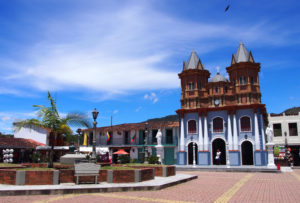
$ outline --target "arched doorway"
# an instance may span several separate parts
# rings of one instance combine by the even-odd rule
[[[193,142],[191,142],[190,144],[189,142],[188,149],[188,164],[191,165],[193,164],[194,156],[195,153],[195,160],[197,165],[198,161],[198,147],[196,143]],[[194,151],[193,149],[193,143],[194,143],[195,147]]]
[[[213,164],[216,165],[217,165],[217,162],[215,158],[216,157],[216,153],[218,149],[220,150],[221,154],[220,159],[221,157],[220,164],[221,165],[226,165],[226,148],[225,141],[222,139],[218,138],[214,140],[212,144],[212,152],[213,150],[212,156]]]
[[[253,146],[251,142],[249,141],[244,141],[241,146],[242,152],[242,165],[253,165]]]

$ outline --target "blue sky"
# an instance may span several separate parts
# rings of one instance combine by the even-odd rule
[[[260,81],[262,96],[262,102],[266,104],[268,112],[278,113],[288,108],[300,105],[300,69],[299,65],[300,51],[300,2],[296,0],[242,0],[194,0],[131,0],[108,1],[94,0],[44,0],[8,1],[0,0],[0,132],[12,133],[12,122],[17,119],[34,118],[35,114],[32,104],[47,104],[47,90],[51,91],[57,100],[58,108],[62,114],[77,111],[89,114],[96,107],[100,112],[98,122],[100,126],[110,125],[110,115],[113,115],[113,124],[139,122],[151,118],[174,114],[180,107],[180,82],[177,75],[182,69],[183,60],[187,60],[192,50],[196,51],[206,69],[210,71],[212,76],[216,74],[216,67],[219,66],[221,74],[226,75],[225,68],[230,65],[232,54],[236,52],[240,42],[244,43],[247,49],[252,51],[255,61],[261,63]],[[231,5],[228,12],[223,12],[228,3]]]

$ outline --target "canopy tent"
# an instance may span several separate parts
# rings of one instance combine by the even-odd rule
[[[118,150],[118,151],[113,153],[113,154],[122,155],[126,155],[130,154],[125,151],[123,150],[125,149],[122,149]]]
[[[109,148],[107,147],[96,147],[96,154],[104,154],[109,152]],[[80,147],[79,150],[81,152],[92,152],[92,147]]]

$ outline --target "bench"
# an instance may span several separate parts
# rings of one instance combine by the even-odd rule
[[[79,164],[74,164],[75,168],[75,174],[73,174],[77,177],[76,182],[77,185],[79,182],[79,176],[95,176],[95,184],[97,184],[97,178],[99,174],[99,170],[101,166],[93,163],[77,163]]]

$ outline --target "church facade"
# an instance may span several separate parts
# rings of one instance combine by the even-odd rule
[[[263,166],[267,165],[267,154],[265,145],[264,126],[264,119],[266,115],[265,105],[261,103],[261,95],[259,81],[260,63],[255,62],[251,52],[241,43],[236,53],[232,55],[231,65],[226,68],[229,78],[222,76],[219,72],[210,79],[210,72],[205,69],[195,51],[192,52],[188,61],[183,63],[183,69],[179,76],[181,83],[181,109],[176,111],[180,118],[179,123],[180,134],[178,146],[177,161],[177,165],[199,165],[205,166],[221,164],[222,165],[235,166],[248,165]],[[221,152],[219,157],[217,151]]]

